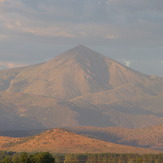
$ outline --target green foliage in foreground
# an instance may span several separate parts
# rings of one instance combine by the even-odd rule
[[[137,154],[121,154],[111,153],[113,154],[108,153],[90,154],[55,154],[53,155],[47,152],[32,153],[28,153],[22,152],[23,153],[8,152],[0,151],[0,163],[163,163],[163,154],[145,154],[141,155]]]
[[[50,153],[46,152],[35,153],[33,154],[23,152],[21,153],[12,153],[11,155],[11,152],[1,152],[0,155],[0,163],[55,163],[55,159]]]

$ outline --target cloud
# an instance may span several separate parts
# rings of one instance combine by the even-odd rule
[[[0,5],[0,41],[6,43],[7,38],[11,43],[16,44],[16,41],[22,42],[25,40],[29,47],[28,39],[35,41],[43,42],[51,40],[51,44],[57,43],[68,44],[81,43],[87,44],[88,42],[94,44],[103,44],[116,47],[122,46],[135,47],[161,47],[163,40],[163,0],[136,0],[138,1],[130,0],[74,0],[35,0],[0,0],[3,5]],[[25,47],[23,51],[27,51]]]
[[[0,4],[1,2],[2,4],[8,0],[0,0]]]
[[[118,40],[123,44],[127,44],[137,46],[151,46],[151,44],[158,46],[162,46],[163,30],[163,10],[155,10],[161,7],[163,3],[161,1],[157,0],[155,2],[151,1],[150,3],[145,0],[141,0],[136,1],[126,0],[81,0],[76,1],[72,0],[53,0],[55,1],[48,0],[46,1],[42,0],[36,1],[14,0],[16,1],[7,0],[8,3],[5,3],[0,9],[0,13],[3,12],[0,17],[0,20],[3,25],[3,29],[9,34],[13,37],[17,36],[20,37],[27,34],[31,34],[31,38],[33,36],[49,37],[49,38],[53,37],[70,38],[75,38],[79,40],[84,38],[95,39]],[[152,9],[151,4],[153,4],[153,11]],[[106,5],[107,2],[110,5]],[[157,1],[157,5],[155,4]]]
[[[17,67],[21,67],[26,66],[26,65],[18,63],[10,62],[0,61],[0,69],[13,68]]]
[[[127,9],[128,10],[132,9],[136,9],[140,11],[141,10],[153,10],[158,9],[156,10],[163,8],[163,2],[160,0],[154,0],[156,1],[150,0],[136,0],[138,1],[130,0],[106,0],[106,3],[105,4],[111,5],[115,5],[121,8],[123,7]]]
[[[17,31],[19,33],[27,33],[38,36],[49,37],[63,37],[74,38],[75,36],[74,34],[69,31],[65,28],[65,29],[62,27],[55,26],[47,27],[32,27],[32,25],[30,26],[24,25],[17,21],[17,22],[5,24],[5,27],[10,30],[15,31]]]
[[[104,38],[109,39],[115,39],[119,38],[119,36],[115,34],[110,34],[112,35],[108,35],[104,36]]]
[[[119,38],[118,32],[117,34],[116,32],[116,28],[114,26],[107,24],[104,25],[91,22],[84,24],[86,23],[64,22],[53,22],[45,23],[45,22],[41,20],[37,20],[36,24],[35,20],[29,19],[23,16],[17,15],[15,15],[13,19],[8,18],[0,16],[0,20],[3,22],[3,26],[8,32],[9,33],[15,35],[16,32],[17,36],[22,35],[22,33],[27,34],[29,34],[37,36],[48,37],[52,37],[79,38],[94,38],[115,39]]]
[[[35,1],[29,0],[27,1],[23,0],[5,0],[9,3],[5,3],[0,9],[0,13],[3,12],[0,19],[3,24],[5,29],[15,32],[15,30],[26,33],[31,33],[34,35],[49,37],[78,37],[78,38],[89,35],[90,37],[95,36],[111,39],[115,39],[120,38],[125,40],[146,39],[146,43],[151,37],[159,42],[162,35],[159,34],[163,32],[163,23],[157,23],[157,21],[163,22],[163,10],[158,10],[159,8],[163,9],[163,1],[158,0],[154,1],[142,0],[135,1],[129,0],[80,0],[76,1],[72,0],[52,0],[54,1],[48,0],[44,1],[44,0]]]
[[[4,34],[0,34],[0,39],[4,39],[3,40],[8,38],[8,36]]]
[[[131,65],[131,61],[127,60],[123,60],[123,61],[127,67],[130,67]]]

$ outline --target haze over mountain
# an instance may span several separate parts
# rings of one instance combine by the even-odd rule
[[[97,126],[101,127],[114,126],[118,126],[132,128],[140,128],[163,123],[163,77],[149,76],[133,70],[82,45],[80,45],[70,50],[47,62],[25,67],[0,71],[0,130],[17,129],[32,129],[47,128],[62,127],[85,126]]]

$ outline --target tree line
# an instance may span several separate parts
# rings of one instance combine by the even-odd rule
[[[29,153],[23,152],[22,153],[10,152],[0,151],[0,163],[163,163],[163,154],[141,154],[143,155],[137,154],[124,154],[110,153],[106,153],[86,154],[53,154],[46,152]]]

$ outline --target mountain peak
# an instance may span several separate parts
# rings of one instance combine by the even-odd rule
[[[101,54],[100,54],[97,52],[83,45],[79,45],[65,52],[61,55],[59,56],[67,57],[71,57],[75,58],[73,57],[80,59],[78,58],[82,58],[89,59],[96,58],[96,61],[98,57],[103,58],[105,57]]]
[[[80,44],[75,47],[72,49],[89,49],[87,46]]]
[[[91,49],[84,45],[80,44],[75,47],[70,50],[91,50]]]

